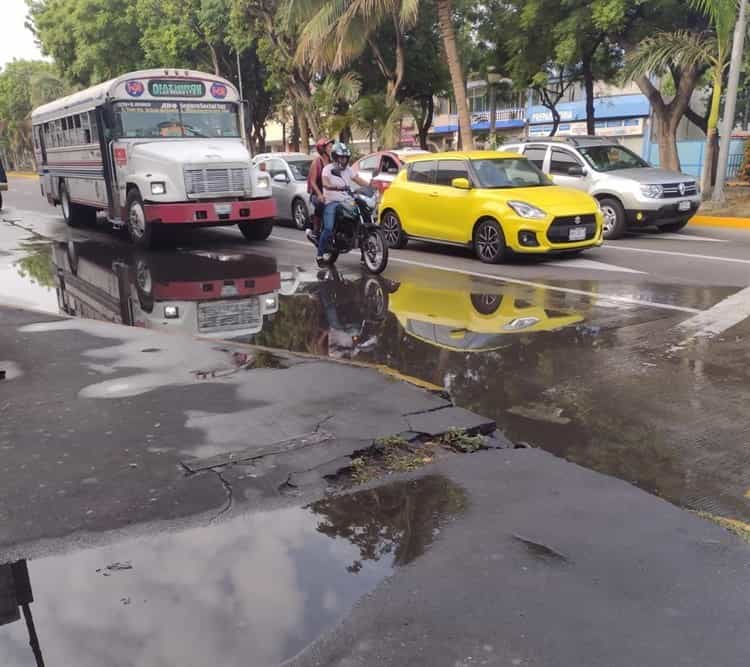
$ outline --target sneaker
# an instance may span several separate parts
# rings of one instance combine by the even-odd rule
[[[332,259],[332,256],[330,252],[326,252],[323,256],[323,261],[327,262],[325,263],[330,263]]]

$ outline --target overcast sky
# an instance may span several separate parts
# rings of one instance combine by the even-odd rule
[[[34,42],[32,34],[23,26],[27,12],[27,7],[24,0],[0,0],[2,7],[0,26],[0,67],[15,58],[24,59],[34,59],[42,57]]]

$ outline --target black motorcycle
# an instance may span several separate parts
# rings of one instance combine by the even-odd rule
[[[385,270],[388,260],[388,245],[380,228],[376,223],[377,191],[371,188],[363,188],[355,192],[349,191],[354,203],[350,205],[342,203],[337,209],[329,251],[331,258],[329,263],[334,264],[340,255],[360,248],[365,266],[370,273],[379,274]],[[311,239],[312,244],[316,244],[315,239]]]

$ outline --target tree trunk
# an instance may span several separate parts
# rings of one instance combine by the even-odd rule
[[[553,120],[553,125],[549,135],[547,135],[551,137],[555,136],[558,130],[561,120],[560,114],[555,105],[550,108],[552,114]]]
[[[659,163],[662,168],[671,170],[680,171],[680,162],[677,149],[676,132],[676,125],[671,125],[667,122],[657,118],[657,122],[655,127],[657,136],[657,141],[659,148]]]
[[[295,105],[293,108],[293,124],[291,140],[292,150],[294,152],[300,152],[299,129],[299,119],[301,115],[297,106]]]
[[[718,155],[718,125],[722,87],[722,71],[719,71],[714,74],[712,96],[710,111],[707,124],[707,134],[702,168],[701,173],[701,195],[704,200],[711,198],[713,186],[713,179],[716,169],[716,162]]]
[[[592,67],[592,54],[584,54],[582,61],[582,65],[586,102],[586,116],[587,134],[592,136],[596,133],[595,126],[594,93],[594,79]]]
[[[432,125],[434,114],[434,100],[432,96],[428,96],[421,101],[423,112],[422,116],[417,123],[420,148],[424,150],[428,150],[428,142],[427,144],[429,129]]]
[[[216,49],[213,45],[209,44],[209,48],[212,62],[213,69],[213,73],[217,76],[221,76],[221,70]]]
[[[299,133],[299,150],[305,154],[309,153],[309,138],[310,132],[308,122],[308,117],[304,112],[298,115]],[[316,139],[317,141],[317,134]]]
[[[464,150],[471,150],[473,146],[471,123],[462,68],[458,52],[453,21],[453,5],[452,0],[438,0],[438,17],[441,34],[458,114],[459,136]]]
[[[368,135],[369,147],[369,152],[372,153],[373,151],[374,128],[372,125],[371,125],[369,129]]]

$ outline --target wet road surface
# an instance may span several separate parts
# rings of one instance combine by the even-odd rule
[[[269,243],[248,246],[234,229],[195,232],[172,253],[141,253],[111,233],[93,229],[67,231],[52,208],[29,214],[31,196],[13,209],[12,192],[0,231],[0,302],[158,330],[227,340],[389,369],[430,387],[446,391],[456,404],[493,419],[511,440],[543,449],[591,469],[621,478],[681,506],[750,523],[750,474],[748,466],[750,383],[749,313],[750,235],[735,231],[689,229],[686,234],[633,236],[575,259],[541,263],[520,259],[503,266],[487,267],[456,251],[415,248],[393,253],[391,265],[381,278],[362,275],[355,258],[344,257],[336,271],[319,271],[311,265],[312,248],[296,231],[279,227]],[[304,614],[319,614],[320,625],[296,622],[287,635],[258,647],[272,661],[291,656],[390,572],[390,565],[359,563],[349,550],[341,557],[368,574],[354,585],[332,575],[320,574],[342,602],[333,615],[311,602]],[[309,510],[286,510],[290,525],[307,524],[295,538],[314,541],[313,552],[325,551],[327,542],[310,530]],[[109,606],[100,616],[114,620],[139,597],[120,589],[106,592]],[[34,561],[30,568],[37,598],[36,577],[44,579],[44,561]],[[14,624],[15,642],[27,641],[21,623]],[[332,532],[356,541],[361,529]],[[122,548],[99,560],[125,558]],[[233,529],[229,549],[242,541]],[[277,545],[289,538],[280,525]],[[75,594],[96,596],[96,592],[84,587]],[[218,532],[206,540],[222,542]],[[302,560],[319,558],[305,551]]]

